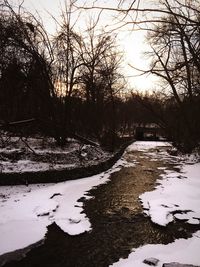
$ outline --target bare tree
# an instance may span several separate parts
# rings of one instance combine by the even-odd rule
[[[76,21],[72,22],[73,7],[74,1],[65,2],[65,7],[61,13],[62,20],[60,24],[60,28],[57,32],[53,40],[54,52],[55,57],[54,66],[55,81],[56,85],[57,97],[59,99],[60,107],[60,112],[59,116],[58,121],[60,132],[60,144],[64,144],[67,136],[71,135],[74,131],[72,124],[72,100],[73,96],[77,93],[78,79],[78,70],[82,64],[80,53],[80,49],[82,45],[82,37],[75,31]]]
[[[148,40],[152,50],[149,54],[152,58],[151,68],[147,71],[160,77],[165,82],[167,89],[171,89],[172,94],[178,106],[179,114],[179,125],[182,136],[180,135],[175,137],[177,144],[183,149],[189,151],[195,147],[198,143],[199,128],[200,126],[198,117],[196,115],[200,89],[199,85],[200,63],[199,51],[200,47],[199,37],[198,39],[200,29],[199,25],[200,11],[197,1],[186,1],[184,3],[177,1],[166,1],[168,0],[162,1],[164,10],[169,14],[160,18],[160,22],[155,23],[148,36]]]
[[[115,40],[116,36],[114,35],[108,35],[107,33],[100,31],[97,35],[94,27],[90,25],[87,35],[84,39],[85,41],[81,47],[82,51],[81,52],[83,64],[81,68],[81,79],[85,97],[87,105],[89,110],[93,110],[93,112],[89,112],[88,116],[90,117],[91,123],[93,126],[93,130],[96,136],[100,137],[103,131],[107,131],[105,122],[108,121],[105,117],[113,117],[109,123],[109,129],[113,134],[113,138],[116,133],[115,119],[114,112],[115,114],[114,101],[115,95],[122,89],[125,84],[123,75],[119,74],[119,69],[121,62],[122,56],[118,50]],[[109,115],[104,115],[106,108],[109,105],[111,108]]]
[[[1,53],[0,64],[0,68],[1,100],[5,100],[6,106],[4,106],[4,120],[16,120],[34,117],[38,118],[48,124],[54,117],[52,110],[55,95],[53,78],[51,68],[53,60],[53,53],[49,38],[40,20],[24,9],[21,4],[18,8],[11,6],[7,0],[2,0],[0,4],[0,9],[1,17],[0,22],[1,26],[0,41],[0,49]]]
[[[166,99],[166,108],[170,114],[169,110],[176,112],[178,120],[168,119],[168,124],[176,129],[170,133],[177,132],[178,134],[172,136],[177,146],[181,149],[187,151],[191,151],[194,147],[198,145],[200,132],[200,122],[198,116],[196,115],[199,110],[199,104],[200,82],[199,78],[200,70],[200,43],[199,39],[200,27],[200,14],[199,1],[195,0],[187,0],[183,1],[177,0],[163,0],[155,1],[154,5],[145,4],[140,1],[119,1],[119,4],[114,7],[103,7],[97,5],[98,1],[92,6],[83,8],[85,9],[94,9],[105,10],[113,12],[117,12],[119,18],[117,26],[122,27],[130,25],[138,29],[143,30],[148,32],[148,39],[151,52],[148,53],[152,60],[149,70],[140,70],[144,74],[152,74],[161,78],[162,90],[165,86],[165,93],[168,93],[168,99]]]

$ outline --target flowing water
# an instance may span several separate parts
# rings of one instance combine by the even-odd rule
[[[166,244],[178,238],[187,238],[195,231],[200,228],[199,225],[190,225],[177,220],[164,227],[153,224],[149,218],[143,214],[143,210],[138,198],[143,192],[153,190],[156,180],[163,171],[157,168],[166,166],[173,169],[176,166],[171,166],[161,161],[151,161],[148,155],[142,152],[127,152],[126,157],[128,161],[138,160],[135,167],[122,168],[119,172],[113,173],[109,182],[92,189],[88,194],[91,198],[86,200],[82,198],[80,201],[84,203],[84,211],[87,215],[92,225],[92,230],[76,236],[71,236],[65,233],[54,224],[48,227],[48,231],[44,244],[33,249],[21,260],[8,262],[5,266],[14,267],[20,266],[27,267],[47,267],[104,267],[108,266],[122,258],[128,257],[131,250],[145,244],[154,244],[161,243]]]

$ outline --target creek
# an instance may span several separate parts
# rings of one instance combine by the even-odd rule
[[[87,267],[106,267],[117,261],[121,258],[127,258],[132,249],[147,244],[167,244],[178,238],[186,238],[191,237],[192,233],[200,229],[200,225],[191,225],[179,220],[175,220],[164,227],[152,223],[149,217],[144,214],[141,204],[139,200],[139,195],[146,191],[151,191],[155,187],[156,181],[163,172],[163,169],[158,167],[176,168],[176,166],[163,161],[161,159],[152,161],[146,153],[141,151],[127,151],[124,156],[129,163],[137,161],[134,167],[123,167],[120,171],[112,173],[109,182],[94,188],[88,192],[90,199],[80,199],[84,206],[84,211],[92,224],[92,230],[76,236],[71,236],[63,232],[55,223],[50,225],[43,244],[32,249],[24,258],[17,261],[11,261],[4,265],[7,267],[16,267],[20,266],[27,267]],[[158,148],[162,150],[167,148]]]

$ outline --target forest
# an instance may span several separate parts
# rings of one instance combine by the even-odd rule
[[[98,1],[90,6],[80,5],[78,1],[66,1],[64,8],[61,12],[61,21],[54,21],[57,25],[55,35],[49,35],[44,26],[41,17],[32,13],[23,7],[23,1],[16,4],[7,0],[0,0],[0,133],[19,133],[24,136],[32,136],[38,134],[44,137],[53,137],[59,146],[64,146],[68,137],[72,137],[96,141],[103,145],[108,145],[113,148],[118,145],[120,138],[124,136],[133,136],[135,127],[155,123],[162,129],[166,138],[171,141],[180,151],[189,153],[198,148],[200,143],[200,10],[199,1],[194,0],[180,1],[161,0],[156,7],[142,7],[135,1],[116,1],[116,7],[98,6]],[[150,90],[145,92],[128,88],[126,77],[121,72],[123,57],[116,40],[117,30],[107,31],[99,27],[100,18],[103,11],[116,13],[119,19],[120,28],[131,24],[139,30],[146,32],[146,40],[150,49],[145,53],[151,61],[149,69],[139,70],[141,75],[154,75],[160,77],[160,88],[155,91]],[[76,23],[72,18],[74,11],[91,10],[97,10],[98,15],[96,19],[90,18],[87,29],[81,33],[76,29]]]

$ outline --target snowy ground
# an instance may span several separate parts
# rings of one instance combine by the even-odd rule
[[[154,191],[144,193],[140,197],[145,213],[149,216],[154,223],[164,226],[176,218],[182,220],[184,220],[191,224],[200,224],[200,163],[196,162],[193,156],[187,157],[174,157],[170,156],[164,152],[160,153],[150,152],[150,149],[159,144],[149,142],[144,144],[143,142],[137,142],[127,149],[144,151],[152,160],[164,159],[170,163],[171,162],[179,164],[180,171],[170,171],[165,168],[162,168],[166,174],[162,174]],[[129,255],[128,259],[122,259],[118,262],[112,265],[114,267],[127,267],[131,266],[144,267],[149,266],[144,261],[145,259],[152,258],[158,259],[156,266],[161,267],[163,263],[176,262],[188,264],[200,265],[200,256],[199,252],[200,244],[200,231],[198,231],[190,239],[179,239],[172,243],[167,245],[146,245],[137,249],[133,249],[133,252]]]
[[[68,168],[68,169],[84,165],[84,166],[93,164],[95,162],[101,161],[105,160],[111,156],[110,153],[104,151],[98,146],[84,145],[80,142],[74,139],[69,139],[65,146],[61,148],[57,146],[55,140],[52,138],[44,138],[40,137],[36,138],[30,138],[10,137],[5,134],[0,134],[0,172],[5,173],[18,172],[33,172],[51,170],[65,169]]]
[[[122,159],[120,159],[109,171],[87,178],[55,184],[45,185],[13,186],[0,186],[0,254],[1,255],[5,253],[24,248],[43,239],[47,230],[47,226],[54,222],[64,231],[72,235],[76,235],[91,229],[90,223],[88,219],[82,211],[82,203],[76,201],[83,197],[88,198],[87,193],[91,188],[100,184],[106,183],[113,172],[119,171],[122,166],[131,166],[131,164]]]
[[[38,241],[43,239],[47,230],[47,226],[54,222],[64,231],[72,235],[79,234],[92,228],[88,219],[83,212],[82,203],[77,201],[82,197],[88,198],[87,192],[93,187],[108,181],[112,172],[118,171],[122,166],[134,166],[135,162],[129,163],[122,158],[109,171],[90,177],[74,181],[68,181],[63,183],[43,185],[17,186],[6,186],[0,187],[0,255],[19,249],[23,248]],[[196,163],[189,159],[171,156],[166,152],[159,151],[159,146],[165,146],[170,144],[158,142],[137,142],[126,148],[130,151],[138,150],[143,151],[145,156],[149,157],[149,160],[157,160],[162,159],[166,162],[179,164],[180,171],[170,171],[163,167],[165,174],[160,177],[159,182],[154,191],[145,193],[140,196],[145,212],[149,215],[154,222],[161,225],[165,225],[175,218],[188,220],[189,223],[200,223],[200,163]],[[147,245],[134,250],[130,255],[128,259],[122,259],[112,266],[132,266],[143,267],[148,265],[143,263],[143,260],[150,257],[158,258],[159,262],[157,266],[161,267],[163,262],[167,262],[176,261],[191,264],[200,264],[200,255],[198,251],[200,246],[200,230],[189,239],[180,239],[168,245]]]
[[[122,259],[118,262],[110,266],[113,267],[134,267],[132,266],[141,267],[145,267],[150,266],[143,262],[145,259],[149,259],[153,258],[158,260],[157,267],[162,267],[163,263],[167,263],[176,262],[184,264],[191,264],[199,266],[200,264],[200,257],[199,253],[200,243],[200,230],[194,234],[192,238],[186,239],[179,239],[172,243],[167,245],[146,245],[135,250],[131,253],[127,259]]]

